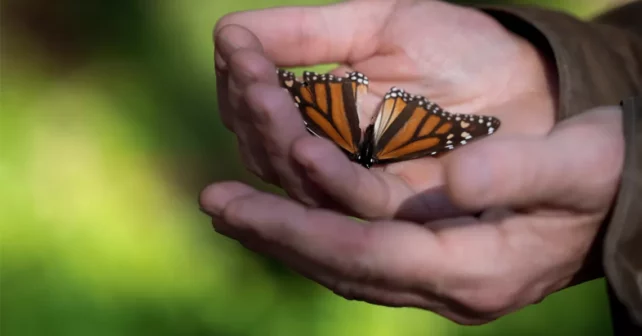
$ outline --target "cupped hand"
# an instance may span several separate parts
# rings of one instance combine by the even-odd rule
[[[224,124],[236,134],[244,166],[266,181],[281,186],[292,197],[306,204],[336,209],[365,218],[394,218],[426,220],[459,214],[443,192],[443,165],[449,154],[440,159],[424,158],[367,170],[351,162],[331,142],[308,135],[290,96],[278,86],[275,67],[306,66],[327,63],[341,64],[334,72],[341,74],[350,70],[361,71],[370,78],[370,94],[364,102],[365,115],[359,116],[363,127],[368,123],[383,95],[393,85],[415,94],[423,95],[452,112],[485,114],[499,117],[503,123],[496,136],[514,134],[546,134],[554,123],[555,85],[547,62],[530,43],[508,31],[491,17],[478,10],[437,1],[374,1],[351,1],[328,6],[278,8],[230,14],[219,21],[215,29],[217,87],[220,112]]]
[[[419,224],[400,220],[381,220],[363,223],[336,212],[310,208],[293,201],[257,191],[237,182],[218,183],[206,188],[201,195],[201,207],[211,216],[216,230],[255,251],[276,258],[302,274],[327,287],[343,297],[384,305],[417,307],[430,310],[461,324],[481,324],[541,300],[549,294],[581,280],[581,271],[593,261],[599,263],[600,257],[591,260],[589,254],[614,197],[622,169],[624,144],[619,107],[590,111],[560,123],[547,135],[501,135],[471,144],[454,152],[445,164],[447,192],[458,207],[472,211],[484,210],[479,218],[464,216]]]

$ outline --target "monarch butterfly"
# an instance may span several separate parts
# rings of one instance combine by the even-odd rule
[[[446,152],[480,137],[494,133],[500,127],[500,121],[496,117],[449,113],[422,96],[412,95],[397,87],[392,87],[385,95],[377,113],[370,124],[363,133],[359,127],[359,116],[360,100],[368,91],[368,78],[360,72],[348,72],[344,77],[305,71],[301,81],[291,72],[279,68],[277,72],[281,86],[288,90],[302,115],[307,130],[314,135],[331,140],[345,152],[349,158],[367,168],[377,165],[436,155]]]

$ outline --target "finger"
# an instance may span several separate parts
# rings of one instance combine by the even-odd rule
[[[386,284],[381,286],[379,285],[349,280],[332,272],[328,272],[325,267],[302,257],[295,251],[279,245],[270,245],[262,244],[260,240],[252,239],[226,229],[219,229],[216,231],[237,240],[246,248],[262,255],[276,259],[292,270],[309,279],[316,282],[344,298],[348,300],[355,300],[392,307],[413,307],[430,310],[440,314],[448,315],[452,309],[439,300],[437,296],[420,293]]]
[[[261,193],[237,182],[223,182],[208,187],[201,196],[202,207],[213,216],[222,219],[213,223],[219,232],[239,241],[251,249],[275,257],[342,296],[390,306],[408,306],[429,309],[453,320],[474,322],[482,310],[466,309],[468,301],[475,302],[479,295],[467,300],[452,299],[451,295],[467,297],[477,285],[477,279],[487,279],[488,265],[470,264],[471,256],[481,258],[480,254],[469,250],[458,242],[465,241],[455,238],[455,234],[444,235],[444,241],[437,241],[437,237],[420,226],[404,222],[380,222],[365,224],[322,210],[309,210],[299,204],[272,195]],[[479,241],[479,235],[458,230],[471,242]],[[476,249],[490,251],[487,243],[484,239]],[[456,245],[446,246],[446,240],[458,241]],[[472,270],[472,281],[466,274]],[[496,305],[491,299],[491,306]]]
[[[237,111],[240,98],[242,94],[242,88],[230,75],[228,69],[228,65],[231,55],[240,50],[247,50],[260,52],[262,48],[259,41],[252,33],[241,27],[231,26],[226,28],[221,32],[227,37],[222,43],[217,43],[215,57],[217,81],[217,92],[220,116],[226,127],[234,131],[234,121],[237,116]]]
[[[389,176],[387,181],[379,171],[366,169],[348,160],[345,154],[338,149],[334,144],[324,139],[312,137],[303,137],[294,143],[292,150],[292,154],[295,160],[303,166],[306,175],[331,198],[335,199],[353,214],[363,218],[372,219],[393,217],[400,204],[401,200],[405,199],[412,193],[406,188],[402,187],[401,180],[396,183],[391,183],[390,179],[397,179],[393,175]]]
[[[237,25],[245,27],[254,33],[262,43],[268,56],[276,63],[282,66],[311,65],[315,64],[339,62],[349,63],[366,57],[374,53],[378,45],[378,33],[397,2],[383,1],[352,1],[327,6],[274,8],[230,14],[219,20],[214,31],[216,36],[223,36],[222,31],[226,26]]]
[[[289,94],[281,88],[275,85],[269,85],[261,83],[257,83],[247,88],[246,99],[248,103],[260,143],[270,165],[279,177],[280,184],[288,193],[292,197],[308,205],[322,205],[327,197],[311,184],[307,178],[302,174],[301,167],[292,159],[291,150],[293,143],[298,139],[311,136],[305,128],[304,123]]]
[[[244,102],[240,101],[239,97],[242,91],[230,76],[229,69],[220,67],[221,57],[217,54],[216,60],[217,64],[215,69],[216,75],[218,113],[224,126],[236,134],[241,160],[244,166],[251,172],[267,183],[277,184],[278,180],[275,172],[269,167],[261,163],[266,162],[265,153],[261,152],[257,141],[251,137],[255,132],[251,126],[242,120],[243,111],[247,110]]]
[[[423,293],[419,294],[409,290],[397,288],[388,284],[381,286],[374,284],[353,281],[336,274],[325,267],[301,256],[296,251],[277,244],[266,245],[256,238],[252,239],[247,234],[243,235],[228,229],[219,229],[225,225],[219,222],[217,232],[238,240],[245,248],[265,256],[276,259],[289,268],[303,276],[322,285],[345,299],[364,301],[369,303],[395,307],[415,307],[439,312],[445,310],[445,305],[434,296]]]
[[[619,110],[615,109],[600,109],[584,113],[559,124],[549,136],[497,136],[474,143],[453,152],[447,164],[447,183],[451,197],[458,205],[471,209],[482,209],[494,206],[530,206],[542,203],[573,207],[582,210],[590,210],[609,202],[620,174],[623,158],[623,143]]]
[[[232,130],[236,135],[239,149],[244,166],[251,172],[259,177],[265,182],[278,185],[278,176],[270,164],[266,153],[263,147],[262,139],[257,133],[256,126],[251,117],[251,110],[244,96],[245,89],[234,81],[230,75],[227,87],[228,94],[227,101],[231,110],[221,111],[229,118],[232,125]]]
[[[255,83],[266,83],[274,86],[278,86],[278,81],[274,65],[268,60],[258,51],[250,49],[238,49],[228,58],[229,66],[228,98],[235,114],[234,118],[238,119],[242,122],[250,126],[256,126],[251,107],[247,106],[245,94],[248,87]]]
[[[252,108],[248,104],[245,95],[248,86],[258,82],[272,83],[275,87],[278,83],[274,67],[259,51],[248,48],[241,48],[236,50],[229,56],[227,62],[229,68],[225,71],[229,74],[226,89],[229,108],[222,116],[230,120],[232,127],[238,138],[241,157],[246,168],[266,182],[279,185],[279,174],[274,169],[265,150],[262,137],[257,131],[256,121],[253,117]]]
[[[229,63],[230,83],[229,81],[230,94],[229,98],[233,105],[241,105],[241,102],[247,102],[247,89],[254,84],[259,83],[268,84],[261,87],[267,87],[276,88],[279,92],[281,97],[285,96],[285,90],[279,88],[278,79],[275,66],[259,51],[248,49],[237,49],[229,58]],[[235,109],[237,115],[236,117],[245,123],[254,127],[259,124],[256,119],[257,115],[253,110],[253,106],[246,105],[242,108]],[[267,100],[274,100],[270,95],[262,95]],[[291,111],[294,108],[289,106]],[[289,101],[293,101],[290,97]],[[273,88],[272,92],[276,91]]]
[[[212,216],[220,217],[223,210],[229,201],[247,195],[255,194],[255,189],[243,184],[234,182],[220,182],[220,183],[208,185],[207,187],[202,190],[199,196],[199,202],[200,208],[208,214]]]
[[[222,70],[227,69],[230,56],[236,51],[242,49],[246,49],[260,52],[264,51],[261,42],[255,34],[242,26],[234,25],[228,25],[221,28],[216,34],[214,38],[215,50],[215,59],[217,67]]]
[[[293,147],[293,157],[305,168],[305,173],[323,192],[342,205],[349,214],[368,219],[387,219],[392,218],[422,222],[445,216],[451,216],[461,213],[448,200],[442,188],[443,182],[440,165],[436,160],[428,161],[406,162],[404,166],[392,165],[387,167],[385,172],[378,169],[366,169],[348,160],[343,152],[330,142],[320,138],[307,137],[297,140]],[[419,171],[421,176],[410,172]],[[433,177],[426,180],[426,176]]]
[[[433,235],[422,227],[404,222],[387,223],[381,222],[366,225],[340,215],[322,210],[309,210],[297,203],[258,191],[246,192],[249,187],[236,183],[221,183],[208,188],[202,204],[229,225],[228,229],[243,233],[268,245],[279,245],[291,249],[310,262],[322,265],[337,276],[364,283],[393,283],[399,286],[414,286],[420,283],[422,288],[430,287],[430,279],[440,278],[444,269],[443,254]]]
[[[333,276],[324,277],[316,276],[308,277],[334,292],[336,294],[348,300],[356,300],[378,305],[393,307],[413,307],[428,310],[439,313],[444,313],[446,310],[444,304],[434,298],[429,298],[411,291],[382,287],[365,283],[359,283],[347,280],[339,279]]]
[[[265,56],[261,51],[244,48],[233,51],[229,58],[229,71],[235,82],[241,87],[245,88],[254,83],[264,83],[279,86],[275,65],[269,60]]]

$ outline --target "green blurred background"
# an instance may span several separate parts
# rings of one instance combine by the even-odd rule
[[[241,168],[233,137],[218,121],[212,58],[211,30],[217,20],[226,13],[262,7],[328,3],[308,0],[208,0],[142,1],[6,0],[2,2],[2,65],[0,135],[0,226],[2,230],[1,309],[1,335],[364,335],[610,335],[610,322],[603,281],[594,281],[551,296],[541,303],[482,327],[461,327],[431,313],[410,309],[394,309],[347,301],[212,232],[208,218],[198,211],[197,194],[210,181],[236,178],[269,190]],[[520,1],[554,7],[587,17],[609,6],[609,1],[550,1]]]

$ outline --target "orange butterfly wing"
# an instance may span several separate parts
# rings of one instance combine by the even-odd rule
[[[281,86],[285,87],[293,97],[296,105],[301,113],[308,130],[315,135],[330,139],[353,158],[358,155],[361,138],[357,106],[360,96],[367,92],[367,78],[359,73],[351,73],[343,77],[304,71],[303,81],[298,81],[293,73],[283,70],[278,70]]]
[[[372,141],[374,162],[380,164],[408,160],[425,156],[436,156],[472,141],[477,138],[494,133],[500,127],[500,120],[494,117],[463,114],[456,114],[445,111],[434,103],[421,96],[413,96],[398,88],[392,88],[385,96],[373,125]]]
[[[393,87],[385,96],[372,124],[367,129],[363,138],[359,126],[359,101],[367,92],[368,78],[362,74],[354,71],[343,77],[304,71],[303,81],[298,80],[293,73],[279,69],[278,73],[281,85],[289,91],[301,113],[308,131],[317,136],[326,138],[332,141],[348,154],[349,158],[369,168],[373,164],[382,164],[414,159],[426,156],[437,156],[481,137],[494,133],[500,127],[500,121],[496,117],[449,113],[424,97],[407,94],[404,90]]]

